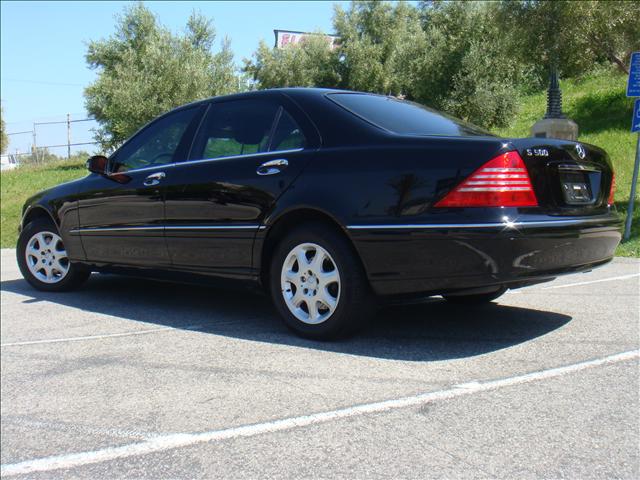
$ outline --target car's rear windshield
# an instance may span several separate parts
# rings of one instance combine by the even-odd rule
[[[380,95],[357,93],[332,93],[327,96],[334,102],[370,123],[394,133],[405,135],[431,135],[454,136],[493,136],[492,134],[482,129],[416,103]]]

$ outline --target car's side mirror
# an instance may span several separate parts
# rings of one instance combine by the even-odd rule
[[[86,167],[90,172],[100,174],[106,174],[108,160],[106,156],[100,155],[96,155],[89,158],[86,163]]]

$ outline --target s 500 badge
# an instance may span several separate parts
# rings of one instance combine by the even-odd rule
[[[539,156],[548,157],[549,155],[548,150],[543,148],[537,149],[539,148],[535,148],[533,149],[527,149],[526,152],[528,156]]]

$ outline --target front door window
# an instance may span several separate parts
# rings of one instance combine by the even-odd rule
[[[131,139],[111,158],[110,167],[110,172],[115,173],[168,164],[177,161],[176,155],[185,132],[197,113],[199,109],[195,107],[174,112],[164,116],[151,124]]]

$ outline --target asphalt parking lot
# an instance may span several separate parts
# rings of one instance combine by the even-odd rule
[[[33,290],[20,277],[12,250],[2,250],[1,285],[1,457],[3,478],[470,478],[640,478],[639,332],[640,306],[640,260],[620,259],[594,272],[563,277],[555,281],[504,295],[497,304],[472,309],[453,306],[438,299],[422,304],[384,308],[366,330],[354,339],[333,343],[310,342],[295,337],[281,324],[267,298],[244,292],[233,292],[95,274],[80,292],[51,295]]]

